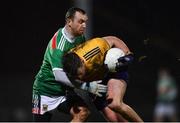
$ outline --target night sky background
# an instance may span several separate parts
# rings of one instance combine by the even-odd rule
[[[129,68],[130,80],[125,97],[125,102],[135,109],[145,121],[153,121],[153,114],[156,98],[156,93],[157,71],[162,66],[168,67],[172,72],[176,80],[179,88],[180,76],[180,47],[179,43],[180,21],[180,10],[179,5],[176,1],[150,0],[93,0],[93,9],[93,26],[92,37],[100,37],[108,35],[114,35],[122,39],[129,47],[135,56],[135,61]],[[54,0],[50,1],[40,0],[34,0],[24,1],[20,0],[18,1],[4,1],[0,4],[1,14],[1,49],[0,47],[1,58],[0,62],[1,69],[0,82],[1,80],[0,93],[1,100],[0,103],[0,121],[31,121],[31,95],[34,78],[40,67],[43,57],[44,52],[49,41],[53,35],[59,28],[64,26],[64,19],[65,13],[69,7],[72,7],[73,0]],[[88,120],[89,121],[104,121],[103,117],[94,109],[92,108],[93,112]],[[69,121],[69,115],[61,114],[55,114],[53,121]],[[179,96],[177,100],[179,104]]]

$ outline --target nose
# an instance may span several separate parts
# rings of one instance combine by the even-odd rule
[[[85,22],[82,24],[83,28],[86,28],[86,23]]]

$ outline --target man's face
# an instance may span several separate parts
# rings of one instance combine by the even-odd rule
[[[82,80],[84,78],[86,71],[84,61],[82,65],[82,66],[78,68],[77,75],[77,79]]]
[[[70,20],[69,25],[71,29],[73,35],[76,36],[82,35],[85,31],[86,27],[86,25],[88,18],[86,14],[84,15],[81,13],[80,12],[76,12],[73,19]]]

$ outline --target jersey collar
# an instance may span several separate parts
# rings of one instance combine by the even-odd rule
[[[74,37],[68,33],[66,29],[65,30],[65,26],[62,30],[63,37],[64,36],[67,40],[68,42],[73,43],[74,43],[75,39],[75,37]]]

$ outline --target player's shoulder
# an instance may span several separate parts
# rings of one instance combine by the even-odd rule
[[[90,42],[99,43],[104,42],[104,39],[100,37],[97,37],[93,38],[89,40]]]
[[[104,46],[108,45],[109,47],[108,43],[104,38],[100,37],[97,37],[90,40],[91,43],[92,41],[92,43],[100,46]]]

